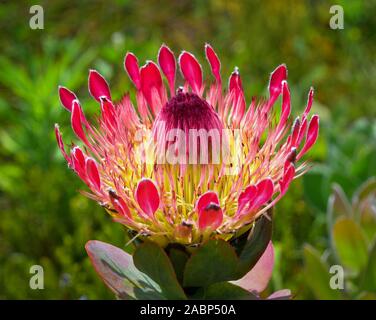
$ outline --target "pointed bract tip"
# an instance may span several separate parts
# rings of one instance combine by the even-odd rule
[[[111,95],[108,83],[107,82],[103,76],[97,71],[93,69],[90,69],[89,72],[88,83],[88,87],[89,91],[93,98],[99,102],[100,102],[100,96],[104,96],[111,100]]]
[[[59,85],[58,87],[58,91],[60,102],[64,108],[68,110],[70,113],[72,110],[72,101],[75,99],[77,99],[77,97],[74,92],[63,86]]]
[[[127,52],[124,58],[124,68],[133,84],[134,84],[137,90],[140,90],[140,73],[138,61],[137,57],[131,52]]]
[[[194,93],[199,94],[202,88],[203,84],[203,79],[202,68],[200,64],[193,54],[189,52],[183,51],[180,55],[178,60],[180,66],[180,70],[183,76],[192,89]]]
[[[271,73],[269,81],[269,91],[270,97],[274,100],[278,97],[281,92],[281,87],[282,81],[287,79],[287,69],[285,64],[281,64]]]

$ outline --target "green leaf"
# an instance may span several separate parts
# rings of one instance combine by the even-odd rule
[[[214,283],[226,281],[237,280],[241,278],[251,270],[256,264],[266,249],[270,241],[272,233],[272,220],[262,215],[256,222],[249,234],[245,234],[242,240],[237,242],[238,247],[241,247],[237,255],[234,249],[229,243],[222,240],[210,240],[194,252],[188,261],[184,273],[184,286],[191,287],[206,287]]]
[[[226,282],[220,282],[211,285],[206,288],[201,288],[196,294],[193,298],[195,299],[216,300],[258,300],[259,298],[255,295],[248,291],[236,285]]]
[[[331,275],[329,272],[329,268],[322,260],[318,251],[310,245],[306,245],[304,248],[304,263],[305,261],[304,271],[306,283],[310,288],[314,294],[317,299],[325,299],[334,300],[343,299],[342,295],[340,291],[331,289],[330,284],[330,279]]]
[[[183,283],[184,272],[185,266],[188,260],[189,256],[187,253],[182,250],[180,250],[176,248],[173,248],[169,250],[169,255],[170,259],[175,271],[179,283]]]
[[[159,284],[154,281],[148,276],[138,270],[135,266],[131,255],[116,247],[100,241],[92,240],[87,242],[85,248],[95,269],[95,270],[105,283],[116,295],[119,299],[147,299],[151,300],[158,299],[166,299]]]
[[[138,246],[133,256],[135,266],[141,271],[146,274],[160,286],[163,296],[168,299],[186,299],[185,294],[178,281],[174,270],[170,260],[164,250],[156,244],[151,242],[146,242]]]
[[[352,219],[348,218],[338,218],[333,227],[333,244],[338,257],[343,265],[353,271],[358,272],[363,267],[364,267],[367,261],[367,245],[365,237],[360,227]]]
[[[338,217],[345,216],[350,217],[352,214],[352,209],[351,205],[346,196],[342,188],[337,184],[333,184],[332,189],[333,187],[333,191],[329,198],[328,205],[328,222],[329,228],[331,228]]]
[[[362,290],[370,291],[374,293],[376,293],[376,238],[375,240],[369,254],[368,262],[366,266],[362,275],[361,286]]]
[[[243,277],[246,274],[254,267],[262,255],[265,251],[271,239],[272,235],[272,222],[271,213],[269,213],[270,219],[269,219],[263,215],[256,221],[255,225],[251,231],[245,244],[239,255],[239,259],[238,272],[239,278]]]
[[[376,177],[370,177],[366,182],[362,184],[356,192],[353,198],[353,203],[356,207],[357,204],[358,206],[360,202],[364,200],[371,195],[374,194],[376,195]]]
[[[189,259],[184,270],[184,278],[183,282],[185,287],[206,287],[214,283],[231,280],[236,280],[238,277],[237,269],[239,261],[234,250],[229,243],[223,240],[209,240],[194,252]]]
[[[372,243],[373,239],[375,239],[376,237],[376,207],[372,200],[371,199],[368,201],[363,201],[361,207],[357,213],[358,215],[359,213],[359,223],[363,231],[367,237],[368,243]],[[376,201],[376,197],[375,200],[373,201]]]

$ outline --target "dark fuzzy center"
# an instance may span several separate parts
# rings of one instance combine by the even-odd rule
[[[204,100],[195,94],[189,93],[178,92],[176,96],[170,99],[162,109],[158,117],[160,121],[165,121],[166,128],[171,129],[181,129],[185,131],[192,129],[216,129],[220,130],[222,126],[220,119],[214,109]]]

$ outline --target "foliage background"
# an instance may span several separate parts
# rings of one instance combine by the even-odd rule
[[[63,84],[78,93],[87,113],[98,112],[87,91],[88,68],[96,68],[110,81],[114,95],[118,98],[131,87],[122,66],[123,57],[128,50],[137,54],[141,61],[156,57],[160,43],[165,42],[177,53],[184,49],[193,52],[203,63],[205,69],[203,46],[207,41],[216,49],[222,62],[222,76],[228,76],[235,66],[239,66],[248,99],[254,95],[265,95],[269,73],[282,62],[287,63],[295,116],[303,109],[309,87],[313,85],[316,91],[314,109],[321,117],[320,140],[310,154],[316,166],[305,177],[294,182],[288,194],[277,206],[274,239],[277,250],[277,265],[269,290],[289,287],[299,299],[317,298],[308,286],[303,259],[303,245],[308,242],[323,252],[329,245],[325,210],[333,181],[340,184],[349,197],[367,177],[376,175],[376,67],[375,63],[376,41],[376,1],[338,0],[334,2],[343,6],[345,14],[345,30],[330,30],[329,25],[331,1],[259,0],[252,1],[200,0],[162,1],[153,0],[123,1],[37,1],[45,10],[45,30],[31,30],[29,26],[29,8],[35,1],[1,1],[0,12],[0,143],[0,299],[109,299],[113,297],[94,273],[84,250],[85,241],[96,238],[123,247],[127,238],[121,226],[112,222],[100,207],[76,192],[84,187],[66,166],[56,147],[53,131],[54,122],[59,122],[67,141],[74,138],[69,129],[69,116],[58,104],[57,85]],[[35,264],[43,265],[45,273],[45,290],[29,289],[29,267]]]

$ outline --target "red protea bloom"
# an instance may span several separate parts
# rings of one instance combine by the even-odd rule
[[[58,126],[54,127],[58,144],[68,164],[92,191],[86,195],[102,204],[116,220],[143,237],[147,236],[156,241],[167,243],[197,244],[212,236],[228,240],[246,231],[259,216],[266,213],[286,192],[292,180],[304,172],[307,165],[299,161],[318,139],[319,117],[315,115],[309,118],[313,97],[313,89],[309,92],[307,105],[301,117],[297,117],[293,123],[289,121],[291,108],[286,65],[281,65],[272,72],[269,83],[269,98],[260,100],[252,99],[248,109],[239,73],[237,69],[230,76],[227,90],[223,93],[219,59],[210,45],[205,45],[205,51],[214,79],[210,86],[205,87],[201,65],[191,53],[182,52],[178,60],[181,73],[185,81],[184,85],[175,90],[176,72],[177,67],[174,53],[163,44],[158,53],[158,65],[150,60],[140,68],[136,57],[131,52],[126,55],[124,63],[125,69],[136,88],[136,109],[127,94],[118,102],[113,102],[108,84],[97,71],[91,70],[89,76],[89,90],[94,99],[98,101],[101,112],[95,127],[88,121],[75,94],[66,88],[59,87],[60,102],[71,114],[72,129],[85,147],[73,146],[70,155],[66,153]],[[282,107],[279,117],[272,107],[282,94]],[[205,145],[202,133],[208,133]],[[168,91],[162,76],[162,72],[167,81]],[[197,163],[197,153],[201,158]]]

